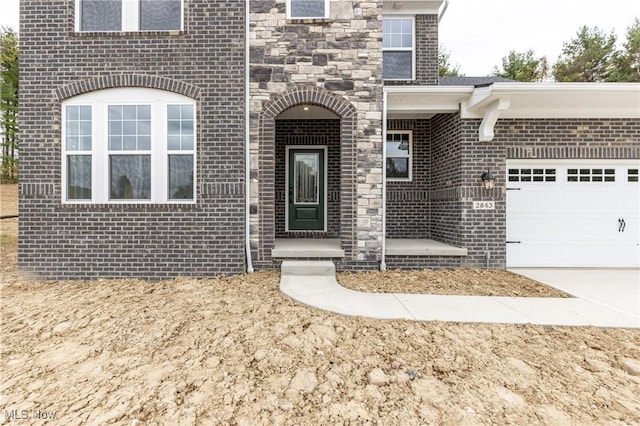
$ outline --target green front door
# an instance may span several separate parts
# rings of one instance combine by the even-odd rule
[[[325,149],[291,149],[289,151],[288,162],[288,231],[300,231],[304,230],[325,231]]]

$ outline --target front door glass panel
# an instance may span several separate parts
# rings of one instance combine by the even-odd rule
[[[294,199],[296,204],[318,204],[319,186],[319,153],[300,153],[296,152],[294,163]]]

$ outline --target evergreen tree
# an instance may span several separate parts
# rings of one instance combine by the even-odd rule
[[[450,56],[450,52],[441,45],[439,48],[438,58],[439,72],[439,77],[457,77],[462,76],[460,73],[460,64],[454,64],[456,65],[451,64]]]
[[[549,68],[547,58],[545,57],[536,58],[532,49],[523,53],[519,53],[511,50],[508,55],[502,58],[502,69],[494,68],[493,75],[496,76],[523,82],[540,82],[545,80],[549,75]]]
[[[613,70],[613,61],[615,54],[616,35],[612,32],[608,35],[596,27],[590,28],[583,26],[577,33],[577,38],[573,39],[568,43],[564,43],[562,54],[553,68],[553,74],[557,82],[601,82],[609,80]]]
[[[616,54],[613,62],[614,68],[607,81],[620,82],[640,82],[640,19],[635,18],[634,23],[628,28],[624,48]]]
[[[18,139],[18,90],[19,72],[18,39],[17,34],[10,28],[2,27],[0,31],[0,132],[2,151],[2,157],[1,178],[2,182],[17,182],[18,176],[18,163],[17,159]]]

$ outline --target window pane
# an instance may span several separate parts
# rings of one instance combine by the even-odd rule
[[[151,140],[150,136],[149,136],[141,135],[143,136],[138,136],[138,140],[137,147],[138,150],[150,150],[151,148]]]
[[[180,150],[181,143],[180,142],[181,140],[180,136],[168,136],[168,149],[171,150]]]
[[[151,155],[110,155],[110,199],[115,200],[148,200],[151,196]]]
[[[194,113],[192,105],[167,105],[167,115],[168,119],[167,124],[167,148],[170,150],[193,150],[194,146]]]
[[[136,136],[124,136],[123,139],[123,150],[137,150],[137,140]]]
[[[109,150],[122,150],[122,137],[120,136],[110,136],[109,139]]]
[[[388,134],[387,137],[386,151],[387,155],[392,156],[409,156],[409,134]]]
[[[408,52],[383,52],[383,79],[412,79],[412,52]]]
[[[136,135],[137,133],[137,126],[136,121],[124,121],[123,124],[123,134],[126,135]]]
[[[81,18],[80,29],[83,31],[120,31],[122,20],[122,1],[116,0],[81,0]]]
[[[91,136],[82,136],[79,140],[79,149],[83,151],[91,151],[92,147],[92,140]]]
[[[170,120],[179,120],[181,117],[181,110],[180,105],[168,105],[167,108],[167,118]]]
[[[67,172],[67,200],[91,200],[91,155],[68,155]]]
[[[181,126],[180,125],[180,121],[178,120],[169,120],[168,122],[168,126],[167,131],[169,135],[179,135]]]
[[[140,0],[140,30],[181,30],[181,0]]]
[[[109,150],[150,150],[150,131],[151,127],[150,116],[150,105],[115,105],[109,107],[108,127],[109,135]]]
[[[291,17],[299,17],[303,18],[310,17],[325,17],[325,0],[291,0]]]
[[[65,111],[66,113],[65,128],[66,148],[68,151],[91,150],[92,125],[91,116],[91,106],[67,106]]]
[[[388,19],[383,21],[383,48],[413,48],[413,23],[412,19]]]
[[[390,20],[391,25],[390,26],[391,30],[389,31],[392,33],[398,34],[402,32],[402,24],[401,20],[397,19],[394,19]]]
[[[191,120],[183,120],[182,123],[181,127],[181,131],[182,135],[192,135],[193,133],[193,121]]]
[[[169,155],[169,199],[193,199],[194,174],[193,159],[193,155]]]
[[[113,105],[108,107],[108,110],[109,120],[120,120],[123,118],[122,115],[122,108],[124,108],[120,105]]]
[[[184,150],[193,150],[193,136],[189,135],[183,135],[181,138],[181,149]]]
[[[386,170],[388,178],[409,178],[409,172],[408,168],[409,160],[408,158],[387,158],[387,165]]]
[[[413,35],[411,34],[403,34],[402,37],[402,47],[411,48],[413,43]]]
[[[126,106],[122,106],[122,118],[125,120],[133,120],[137,119],[137,110],[138,110],[137,106],[133,105],[124,105]]]

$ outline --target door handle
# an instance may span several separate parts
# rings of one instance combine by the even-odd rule
[[[293,204],[293,186],[290,186],[289,189],[289,203],[292,204]]]
[[[619,218],[618,221],[618,232],[624,232],[624,231],[626,227],[626,223],[624,219],[623,218]]]

